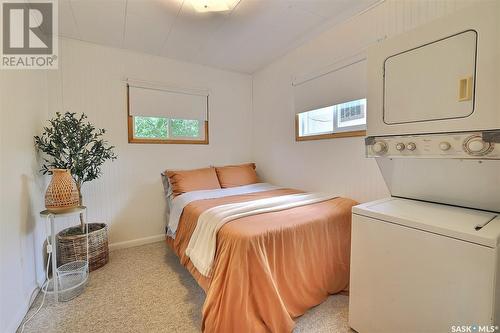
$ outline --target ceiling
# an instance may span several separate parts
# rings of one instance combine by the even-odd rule
[[[377,0],[242,0],[230,11],[224,12],[200,13],[195,11],[190,0],[59,0],[59,34],[67,37],[114,47],[123,48],[224,69],[247,73],[253,73],[320,32],[372,5]]]

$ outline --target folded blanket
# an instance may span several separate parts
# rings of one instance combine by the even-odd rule
[[[212,268],[216,250],[216,241],[217,233],[223,225],[233,220],[247,216],[284,210],[292,208],[316,203],[329,200],[338,197],[333,195],[318,193],[294,194],[268,198],[245,202],[218,206],[207,210],[200,215],[196,226],[185,252],[198,271],[203,275],[208,277]]]
[[[182,213],[185,207],[189,204],[194,201],[232,196],[236,195],[247,194],[279,189],[280,187],[266,183],[258,183],[230,188],[210,190],[204,190],[189,192],[178,196],[173,199],[171,203],[170,212],[167,228],[167,235],[174,239]]]

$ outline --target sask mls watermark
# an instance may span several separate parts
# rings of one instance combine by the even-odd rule
[[[0,0],[1,4],[2,38],[1,44],[2,48],[0,68],[5,69],[57,69],[58,64],[57,17],[57,2],[48,0],[36,0],[28,2],[24,0]]]
[[[453,333],[494,333],[499,331],[499,326],[495,325],[452,325],[451,328],[450,332]]]

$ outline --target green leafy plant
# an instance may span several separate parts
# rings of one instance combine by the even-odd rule
[[[94,125],[87,121],[87,117],[84,113],[78,116],[76,113],[67,112],[63,114],[57,112],[55,118],[48,121],[51,125],[44,127],[42,135],[34,137],[37,150],[44,153],[42,169],[40,171],[44,174],[50,174],[52,169],[69,169],[72,176],[76,183],[79,193],[80,205],[83,204],[81,189],[84,183],[98,178],[102,175],[101,167],[106,160],[115,160],[117,157],[113,150],[115,147],[109,145],[107,141],[102,137],[105,133],[105,129],[98,129]],[[84,227],[83,216],[80,216],[83,231]]]

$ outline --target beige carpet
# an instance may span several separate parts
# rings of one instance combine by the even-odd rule
[[[164,242],[159,242],[142,246],[111,252],[109,264],[91,274],[87,288],[83,294],[68,302],[55,304],[52,298],[48,296],[46,303],[37,316],[26,325],[25,332],[198,332],[201,324],[201,310],[204,299],[204,293],[187,271],[180,265],[177,258]],[[296,320],[296,328],[294,332],[352,332],[347,324],[348,297],[340,295],[331,296],[322,304],[314,308]],[[40,294],[35,301],[27,317],[33,312],[41,300]]]

